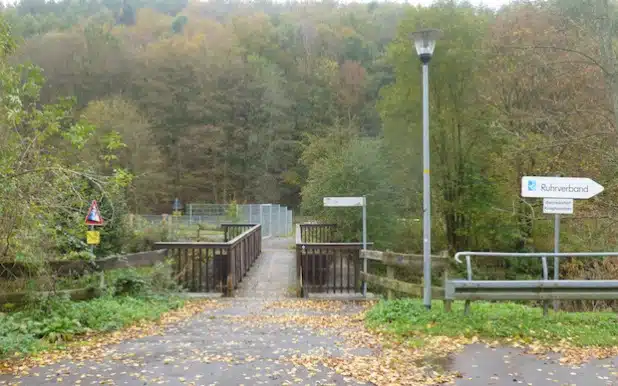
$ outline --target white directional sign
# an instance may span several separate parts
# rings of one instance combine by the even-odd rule
[[[522,178],[521,193],[522,197],[547,198],[559,198],[586,199],[590,198],[600,193],[604,190],[603,186],[588,178],[556,177],[524,176]]]
[[[323,202],[325,207],[361,207],[365,205],[365,197],[324,197]]]
[[[573,214],[574,210],[574,200],[569,198],[565,199],[553,198],[543,198],[543,213],[548,214]]]

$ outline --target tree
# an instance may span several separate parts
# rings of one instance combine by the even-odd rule
[[[309,177],[302,191],[302,208],[306,213],[329,223],[336,223],[345,241],[354,241],[359,242],[362,238],[362,218],[359,208],[324,208],[322,198],[328,196],[367,196],[367,222],[372,225],[368,229],[368,240],[376,242],[375,248],[393,248],[396,242],[396,204],[393,187],[386,177],[390,165],[384,156],[381,141],[371,139],[351,139],[346,143],[309,165]]]
[[[84,184],[89,183],[100,195],[107,195],[126,180],[122,169],[113,177],[95,174],[81,163],[70,164],[67,155],[82,148],[93,133],[92,126],[73,120],[73,104],[71,100],[62,100],[55,104],[42,104],[40,98],[43,80],[40,70],[33,66],[12,66],[7,63],[7,55],[11,53],[14,46],[4,22],[0,18],[0,86],[0,232],[0,255],[5,258],[28,259],[32,261],[40,261],[54,251],[62,252],[67,244],[76,244],[74,236],[85,229],[82,222],[65,222],[85,212],[89,203]],[[111,227],[123,217],[119,213],[111,222]],[[85,247],[83,240],[80,246]]]
[[[431,70],[430,82],[432,182],[435,213],[440,215],[442,221],[435,222],[437,234],[444,234],[450,251],[465,250],[479,243],[475,237],[482,229],[494,227],[488,213],[499,196],[496,191],[488,188],[491,184],[487,172],[492,165],[487,156],[497,150],[490,119],[481,102],[481,95],[478,85],[485,68],[486,57],[481,42],[490,19],[488,15],[470,6],[444,3],[433,7],[411,11],[408,17],[401,25],[397,38],[389,50],[389,59],[395,69],[396,83],[383,89],[380,107],[385,127],[385,139],[397,171],[395,178],[400,181],[405,197],[419,197],[422,172],[417,165],[421,165],[421,111],[422,105],[420,63],[409,38],[409,33],[423,25],[444,25],[444,37],[440,40],[430,66]],[[404,202],[408,216],[421,217],[418,198]]]
[[[79,159],[98,165],[97,170],[102,173],[109,174],[116,168],[121,168],[129,172],[134,176],[128,191],[129,204],[132,211],[146,213],[168,197],[163,196],[160,188],[166,181],[160,152],[154,141],[150,124],[134,104],[120,97],[116,96],[108,99],[92,102],[82,111],[82,117],[97,128],[97,136],[92,137],[79,155]],[[113,149],[113,159],[106,152],[102,154],[96,149],[108,149],[116,134],[123,145],[120,149]]]

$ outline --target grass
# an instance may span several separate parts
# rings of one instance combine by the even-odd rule
[[[56,298],[20,311],[12,313],[0,313],[0,359],[15,355],[31,354],[36,352],[54,347],[62,346],[63,342],[70,341],[76,336],[89,332],[99,332],[116,330],[130,325],[138,321],[147,320],[157,320],[164,312],[181,307],[184,301],[177,297],[169,296],[134,297],[126,296],[114,297],[107,296],[89,301],[75,302]]]
[[[548,344],[558,343],[565,340],[574,346],[582,347],[593,346],[607,347],[618,346],[618,319],[616,314],[608,312],[555,313],[551,312],[547,317],[543,317],[541,309],[510,303],[473,302],[469,316],[463,315],[463,302],[454,304],[450,313],[445,312],[442,302],[434,302],[430,311],[425,310],[421,300],[401,299],[390,301],[381,301],[367,313],[366,322],[369,328],[382,330],[406,338],[436,335],[456,337],[476,337],[490,339],[516,339],[523,342],[540,342]]]

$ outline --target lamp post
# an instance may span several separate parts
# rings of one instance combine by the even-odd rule
[[[429,82],[428,65],[432,57],[436,41],[442,33],[436,29],[424,29],[412,33],[411,37],[414,41],[417,53],[422,63],[423,73],[423,257],[424,279],[424,304],[428,311],[431,307],[431,218],[430,171],[429,120]]]

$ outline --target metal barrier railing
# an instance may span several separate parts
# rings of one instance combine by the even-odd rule
[[[465,257],[467,276],[466,280],[447,280],[445,284],[445,298],[451,300],[465,300],[465,314],[469,312],[471,300],[539,300],[544,301],[544,314],[548,314],[548,300],[618,300],[618,280],[559,280],[559,270],[554,270],[554,278],[550,281],[547,258],[559,259],[565,257],[575,258],[579,257],[594,258],[618,257],[618,252],[594,252],[526,253],[490,252],[475,252],[467,251],[455,253],[455,261],[460,264],[464,263],[460,257]],[[542,266],[542,280],[473,280],[472,257],[519,258],[540,258]],[[557,310],[557,301],[553,306]],[[554,267],[560,267],[556,263]]]

